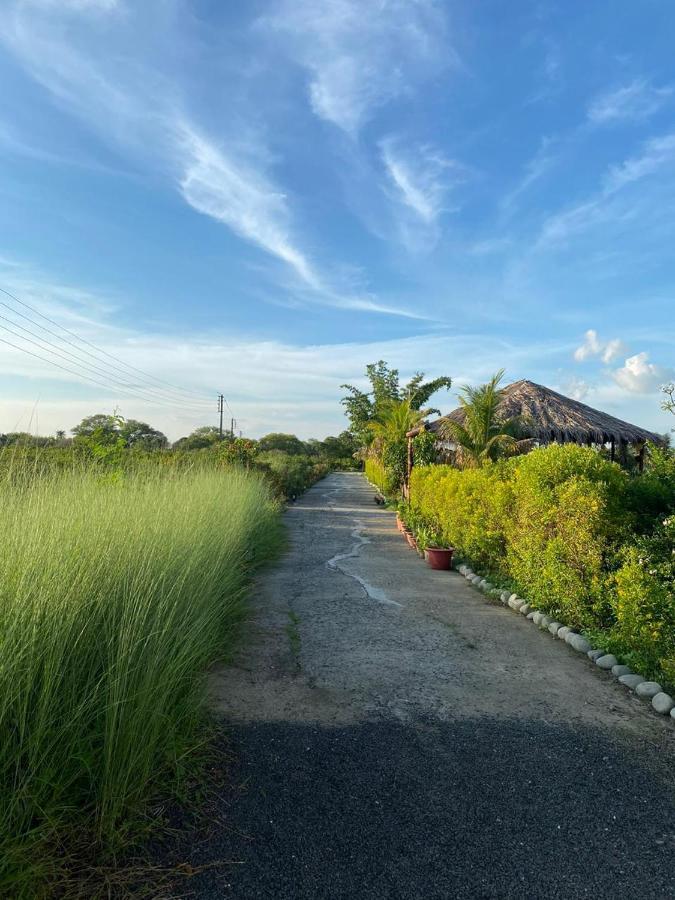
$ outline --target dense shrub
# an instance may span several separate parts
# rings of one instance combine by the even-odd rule
[[[506,568],[517,584],[554,615],[576,627],[588,627],[595,622],[606,624],[609,611],[606,589],[606,575],[616,564],[616,554],[626,531],[624,495],[627,477],[619,466],[605,460],[593,450],[573,445],[552,445],[512,461],[510,465],[514,500],[512,515],[505,524]]]
[[[675,686],[674,518],[648,516],[648,511],[672,511],[675,504],[675,466],[672,453],[656,451],[651,469],[643,476],[631,476],[592,449],[569,445],[552,445],[524,456],[474,469],[461,470],[448,466],[416,467],[411,474],[410,505],[413,512],[432,526],[472,564],[535,601],[538,607],[572,626],[593,633],[600,645],[630,658],[643,673]],[[652,498],[641,509],[638,498]]]
[[[266,474],[279,495],[288,498],[298,496],[318,480],[326,475],[331,468],[326,462],[307,456],[292,455],[280,450],[272,450],[257,454],[255,461],[255,467]]]
[[[391,480],[384,466],[380,461],[373,457],[368,457],[365,462],[365,475],[371,482],[378,487],[382,494],[386,495],[390,494],[393,488]]]
[[[665,519],[651,536],[639,536],[635,546],[625,547],[623,564],[615,576],[615,590],[612,596],[612,606],[615,620],[608,648],[621,652],[637,667],[653,673],[656,678],[675,687],[675,515]]]
[[[429,518],[431,524],[442,534],[444,541],[457,548],[478,566],[493,572],[502,572],[505,552],[504,521],[511,510],[511,493],[504,463],[477,469],[459,470],[450,466],[438,465],[414,468],[411,474],[410,489],[410,501],[412,509]]]

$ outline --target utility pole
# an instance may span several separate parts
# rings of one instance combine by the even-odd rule
[[[223,435],[223,417],[224,397],[222,393],[218,395],[219,428],[219,437],[222,441]]]
[[[231,417],[231,430],[230,428],[231,437],[234,441],[235,418],[234,420],[234,416],[232,419]]]

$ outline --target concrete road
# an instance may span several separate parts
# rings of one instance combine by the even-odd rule
[[[310,900],[321,898],[675,898],[675,796],[673,774],[674,728],[579,654],[511,611],[487,600],[455,573],[433,572],[409,549],[396,530],[393,514],[374,505],[372,490],[360,474],[334,474],[314,487],[287,514],[290,545],[283,558],[258,580],[249,632],[234,665],[214,672],[211,683],[214,707],[227,723],[232,756],[231,782],[216,801],[221,819],[190,852],[194,866],[228,858],[233,866],[210,868],[191,882],[192,896]]]

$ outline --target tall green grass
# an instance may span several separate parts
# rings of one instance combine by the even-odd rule
[[[87,468],[45,474],[7,469],[0,491],[0,895],[38,897],[38,886],[70,841],[85,835],[102,847],[113,847],[160,781],[166,782],[198,733],[206,668],[227,649],[238,616],[253,553],[258,559],[269,554],[278,541],[278,514],[265,480],[240,470],[146,473],[115,479]]]

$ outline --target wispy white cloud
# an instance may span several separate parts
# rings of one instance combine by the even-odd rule
[[[675,132],[649,139],[643,147],[642,152],[636,156],[627,159],[619,165],[611,168],[607,178],[605,189],[606,193],[613,193],[634,182],[652,175],[656,173],[666,166],[675,164]]]
[[[303,247],[292,209],[293,201],[270,173],[264,137],[225,133],[221,142],[208,135],[185,109],[187,99],[178,99],[184,91],[160,67],[126,49],[121,57],[109,49],[115,45],[115,35],[106,33],[104,46],[87,39],[86,23],[78,22],[85,39],[78,42],[79,29],[72,34],[63,25],[64,6],[44,0],[31,0],[30,6],[16,2],[0,27],[0,39],[17,57],[30,75],[105,141],[143,161],[149,171],[169,179],[190,207],[222,224],[288,267],[297,283],[288,286],[303,302],[411,318],[426,318],[420,311],[401,309],[367,294],[344,291],[326,275]],[[122,7],[119,0],[69,0],[69,9],[109,11]],[[120,27],[134,28],[127,16]]]
[[[452,49],[444,44],[445,22],[441,5],[433,0],[324,0],[320,4],[310,0],[282,0],[273,14],[262,17],[258,24],[283,42],[290,56],[310,72],[309,95],[312,108],[317,116],[336,125],[348,133],[355,134],[377,109],[396,97],[407,94],[420,79],[446,65],[457,62]]]
[[[623,366],[612,373],[614,380],[619,386],[632,393],[639,393],[643,394],[655,391],[663,384],[673,378],[675,370],[649,362],[649,355],[646,351],[626,358]]]
[[[615,224],[632,217],[635,204],[620,203],[619,199],[622,191],[638,181],[659,175],[669,169],[675,170],[675,131],[645,141],[640,153],[610,168],[605,175],[602,187],[587,200],[549,216],[543,223],[536,245],[538,249],[560,243],[595,226],[609,222]]]
[[[306,285],[318,291],[323,290],[323,285],[304,253],[296,247],[289,233],[289,213],[286,197],[261,174],[244,166],[238,166],[212,143],[187,124],[183,124],[176,135],[182,173],[179,177],[182,196],[196,210],[227,225],[236,233],[261,247],[273,256],[288,264]]]
[[[552,138],[546,137],[541,140],[539,148],[533,157],[526,163],[523,175],[519,181],[500,201],[500,207],[505,216],[514,212],[522,195],[547,175],[554,167],[560,158],[555,148],[556,143]]]
[[[447,205],[446,200],[448,193],[452,186],[460,181],[462,168],[458,163],[446,157],[438,150],[428,145],[417,145],[407,148],[397,139],[390,137],[380,142],[382,158],[389,181],[396,188],[396,198],[425,223],[429,225],[437,221],[443,212],[458,209]]]
[[[593,357],[598,357],[605,363],[609,363],[624,352],[627,348],[622,341],[617,338],[606,341],[601,341],[598,336],[597,331],[590,329],[585,334],[584,341],[574,352],[574,359],[577,361],[584,361]]]
[[[658,111],[668,100],[673,95],[673,88],[669,86],[657,88],[644,79],[637,79],[629,84],[609,91],[595,98],[588,107],[588,119],[595,124],[605,124],[628,120],[636,121],[648,118]]]

